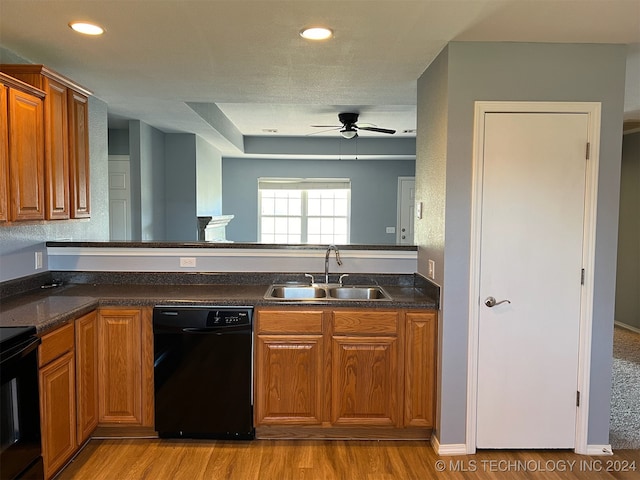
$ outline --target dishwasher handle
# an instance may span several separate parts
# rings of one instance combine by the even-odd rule
[[[196,327],[186,327],[181,330],[183,333],[192,334],[216,334],[220,335],[224,334],[251,333],[251,326],[241,325],[239,326],[230,326],[206,327],[202,328]]]

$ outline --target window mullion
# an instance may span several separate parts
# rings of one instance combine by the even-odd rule
[[[307,190],[302,190],[301,193],[301,243],[307,243],[307,234],[308,230],[307,226],[308,218],[308,194]]]

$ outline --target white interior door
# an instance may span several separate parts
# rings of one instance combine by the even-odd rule
[[[485,113],[482,196],[478,326],[476,444],[478,448],[574,448],[576,435],[578,368],[585,199],[586,148],[588,139],[588,115],[568,113]],[[489,297],[510,301],[491,307],[484,305]]]
[[[414,245],[414,226],[415,204],[415,177],[398,177],[398,215],[397,238],[397,243],[403,245]]]
[[[116,156],[111,156],[108,165],[109,187],[109,212],[110,240],[117,241],[122,241],[131,240],[131,201],[130,178],[130,163],[127,156],[117,156],[117,158],[126,158],[126,160],[115,160]]]

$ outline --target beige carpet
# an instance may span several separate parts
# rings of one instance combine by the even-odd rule
[[[617,326],[614,328],[613,369],[610,427],[610,443],[613,449],[640,449],[640,334]]]

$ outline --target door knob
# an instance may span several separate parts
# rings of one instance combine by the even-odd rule
[[[493,307],[497,305],[499,305],[503,303],[511,303],[510,300],[504,299],[506,300],[496,301],[496,299],[492,296],[490,296],[486,298],[485,302],[484,302],[487,307]]]

